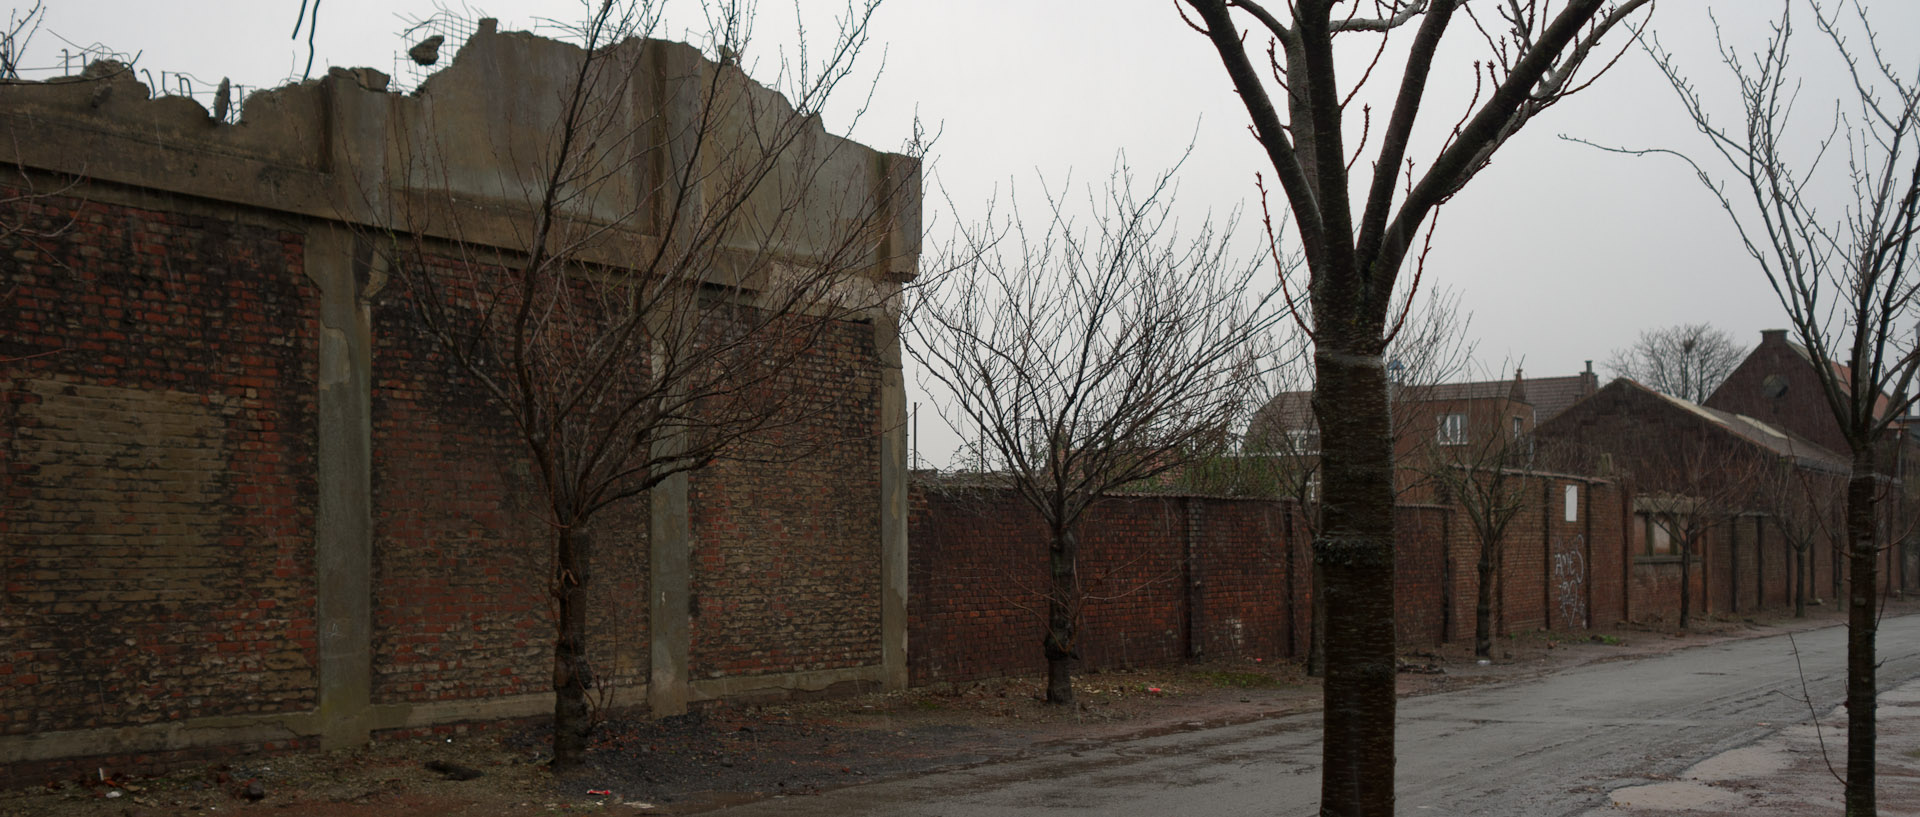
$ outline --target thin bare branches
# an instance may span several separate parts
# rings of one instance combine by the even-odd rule
[[[1550,2],[1512,0],[1501,6],[1508,32],[1488,37],[1493,85],[1419,178],[1402,186],[1403,169],[1412,181],[1411,141],[1441,40],[1462,3],[1457,0],[1380,0],[1372,5],[1377,17],[1361,18],[1362,5],[1309,0],[1288,3],[1285,20],[1256,0],[1186,0],[1225,68],[1289,204],[1308,270],[1319,394],[1314,398],[1326,448],[1329,521],[1316,546],[1339,575],[1326,585],[1347,613],[1336,640],[1344,658],[1329,662],[1327,748],[1321,809],[1329,814],[1393,814],[1392,771],[1392,634],[1390,501],[1393,483],[1391,447],[1380,443],[1389,430],[1383,352],[1406,258],[1424,222],[1488,162],[1493,153],[1539,112],[1580,87],[1591,48],[1651,0],[1569,0],[1554,14]],[[1395,31],[1416,25],[1398,91],[1369,170],[1341,145],[1354,94],[1336,77],[1335,39],[1355,31]],[[1250,17],[1271,34],[1266,57],[1273,84],[1285,98],[1278,106],[1236,25],[1236,12]],[[1372,175],[1357,192],[1350,165]]]
[[[1049,701],[1071,702],[1070,672],[1085,589],[1078,574],[1078,524],[1088,510],[1110,491],[1149,480],[1226,446],[1268,361],[1261,340],[1277,320],[1279,289],[1255,286],[1259,264],[1234,257],[1228,241],[1234,222],[1206,222],[1183,236],[1172,215],[1173,172],[1140,183],[1121,159],[1100,194],[1088,191],[1092,223],[1084,226],[1065,196],[1041,182],[1046,208],[1038,218],[1023,218],[1017,199],[1006,222],[961,228],[937,266],[950,270],[930,286],[913,290],[907,317],[916,342],[908,346],[927,372],[954,396],[941,415],[960,433],[978,430],[983,470],[1003,472],[1016,494],[1037,511],[1050,530],[1049,660]]]
[[[0,29],[0,80],[19,80],[24,55],[44,19],[44,3],[36,2],[26,9],[16,9],[10,12],[8,24],[5,29]]]
[[[899,245],[902,213],[918,211],[916,157],[845,154],[864,149],[823,133],[817,114],[854,68],[876,2],[854,4],[824,54],[803,53],[780,73],[783,95],[747,79],[738,63],[753,31],[751,3],[710,4],[712,62],[692,48],[647,38],[661,17],[653,2],[601,2],[571,30],[579,46],[545,43],[567,74],[532,104],[546,126],[452,135],[433,106],[401,106],[393,173],[409,182],[402,191],[365,190],[369,208],[388,215],[379,246],[382,265],[401,283],[417,331],[512,423],[544,494],[552,560],[549,587],[556,615],[556,765],[577,761],[584,733],[577,709],[593,677],[583,641],[592,520],[602,511],[723,459],[794,462],[836,445],[872,438],[873,427],[834,420],[841,394],[820,388],[839,358],[861,360],[874,335],[867,321],[894,319],[900,274],[912,267]],[[474,189],[475,176],[499,181]]]
[[[1613,351],[1605,365],[1616,376],[1628,377],[1657,391],[1697,404],[1702,404],[1747,356],[1747,351],[1728,333],[1703,322],[1643,331],[1631,346]]]

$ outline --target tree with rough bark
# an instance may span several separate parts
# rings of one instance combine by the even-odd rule
[[[723,459],[790,461],[813,449],[776,442],[787,430],[803,428],[821,408],[798,382],[824,336],[884,309],[898,288],[885,277],[897,214],[918,204],[894,199],[917,194],[912,160],[900,157],[899,175],[877,189],[825,189],[853,148],[823,131],[817,116],[866,43],[874,0],[856,5],[828,49],[804,56],[780,92],[759,86],[741,72],[733,57],[747,48],[753,10],[746,3],[714,3],[708,10],[718,62],[704,62],[687,46],[646,38],[660,21],[658,3],[603,0],[577,28],[564,82],[542,114],[546,142],[534,156],[503,144],[476,160],[470,138],[455,145],[407,143],[394,159],[420,190],[446,191],[438,196],[367,195],[387,208],[381,258],[435,352],[509,420],[541,489],[550,557],[547,581],[553,618],[554,770],[571,770],[583,760],[597,675],[587,643],[596,518],[608,509],[643,500],[664,484]],[[466,236],[497,229],[493,213],[456,193],[462,161],[495,161],[515,212],[518,246],[489,246]],[[692,67],[686,74],[660,78],[652,73],[675,60]],[[664,97],[653,110],[634,103],[655,93]]]
[[[1098,596],[1081,572],[1080,522],[1108,492],[1151,479],[1223,449],[1255,393],[1278,293],[1250,297],[1259,265],[1231,251],[1232,218],[1181,236],[1172,217],[1172,172],[1158,176],[1142,189],[1122,162],[1092,207],[1092,226],[1081,226],[1068,202],[1049,192],[1043,218],[1029,224],[1016,208],[1007,222],[962,229],[936,262],[937,278],[911,292],[907,318],[913,334],[909,348],[926,372],[952,395],[941,411],[951,427],[980,430],[982,470],[1002,476],[1041,519],[1048,531],[1043,650],[1047,665],[1046,701],[1070,705],[1084,610]]]
[[[1702,404],[1747,356],[1747,350],[1735,341],[1731,333],[1700,322],[1643,331],[1631,346],[1613,351],[1605,365],[1614,375],[1633,379],[1657,391],[1697,404]]]
[[[1845,66],[1844,81],[1832,93],[1833,106],[1808,106],[1814,90],[1793,65],[1794,2],[1788,1],[1765,41],[1753,50],[1721,41],[1719,60],[1740,89],[1731,125],[1713,117],[1718,107],[1697,89],[1674,56],[1654,42],[1648,48],[1708,147],[1704,162],[1672,150],[1639,150],[1683,158],[1724,211],[1788,317],[1793,337],[1811,360],[1824,401],[1837,423],[1852,464],[1846,493],[1844,550],[1848,568],[1848,743],[1844,806],[1849,817],[1876,814],[1876,636],[1880,612],[1878,559],[1887,542],[1877,520],[1883,474],[1879,451],[1897,437],[1895,426],[1911,407],[1917,363],[1915,325],[1920,316],[1920,271],[1913,245],[1920,219],[1920,66],[1895,64],[1865,7],[1858,4],[1808,4],[1816,35]],[[1809,114],[1817,118],[1805,133],[1799,126]]]
[[[1250,116],[1252,130],[1284,195],[1308,270],[1317,389],[1313,404],[1321,432],[1323,504],[1314,557],[1322,570],[1328,614],[1321,814],[1354,817],[1394,813],[1395,631],[1393,597],[1393,453],[1384,351],[1394,332],[1393,295],[1421,227],[1537,114],[1591,82],[1612,60],[1598,45],[1631,20],[1649,0],[1571,0],[1557,9],[1540,1],[1476,6],[1450,0],[1380,0],[1343,5],[1329,0],[1295,0],[1280,8],[1252,0],[1185,0],[1185,22],[1211,42]],[[1469,72],[1478,93],[1424,167],[1416,164],[1414,132],[1442,40],[1455,23],[1490,50]],[[1370,106],[1354,111],[1350,105],[1392,40],[1410,34],[1393,101],[1377,126]],[[1361,46],[1358,79],[1337,77],[1336,41]]]
[[[1267,393],[1250,423],[1242,446],[1243,454],[1225,474],[1242,483],[1263,488],[1271,496],[1294,501],[1301,510],[1302,529],[1293,533],[1311,542],[1318,533],[1321,496],[1320,433],[1313,416],[1314,369],[1310,355],[1288,356],[1264,385]],[[1422,413],[1404,409],[1422,402],[1434,387],[1453,380],[1469,368],[1476,344],[1468,337],[1473,315],[1463,308],[1457,292],[1435,289],[1412,305],[1401,330],[1388,346],[1393,436],[1399,441],[1432,421]],[[1321,678],[1325,671],[1325,615],[1317,567],[1311,567],[1310,619],[1306,674]],[[1418,486],[1419,479],[1396,479],[1396,497]],[[1308,322],[1308,304],[1292,305],[1301,326]]]

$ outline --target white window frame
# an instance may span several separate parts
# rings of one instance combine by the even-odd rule
[[[1462,412],[1457,412],[1438,415],[1436,423],[1437,427],[1436,438],[1438,444],[1444,446],[1456,446],[1468,444],[1467,427],[1467,415]]]

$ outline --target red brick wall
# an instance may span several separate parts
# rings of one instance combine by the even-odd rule
[[[1085,608],[1079,648],[1088,667],[1128,667],[1171,663],[1187,656],[1190,579],[1186,566],[1188,517],[1186,504],[1176,498],[1127,498],[1113,498],[1092,508],[1081,531],[1081,577],[1090,598]]]
[[[1584,497],[1582,512],[1585,516],[1587,550],[1589,618],[1595,628],[1613,627],[1626,619],[1626,569],[1630,546],[1626,535],[1628,500],[1617,483],[1593,482],[1582,486]]]
[[[153,210],[59,197],[22,200],[0,190],[0,223],[21,226],[0,242],[0,476],[0,541],[4,541],[4,655],[0,657],[0,734],[145,724],[198,716],[303,710],[313,706],[316,660],[312,579],[315,324],[287,317],[314,314],[315,293],[304,278],[299,234],[208,215]]]
[[[869,323],[838,323],[793,370],[782,373],[778,386],[807,396],[797,408],[799,421],[763,434],[754,441],[775,460],[772,464],[723,461],[693,475],[690,484],[692,551],[689,674],[692,679],[871,666],[880,664],[879,413],[879,370]]]
[[[1615,484],[1574,478],[1536,476],[1523,478],[1516,488],[1524,506],[1507,527],[1503,541],[1505,575],[1495,599],[1495,634],[1548,626],[1559,631],[1610,626],[1622,618],[1620,491]],[[1473,638],[1481,543],[1462,511],[1455,509],[1449,524],[1453,608],[1447,638],[1465,640]],[[1575,520],[1568,522],[1565,515],[1566,487],[1576,487]]]
[[[1035,610],[1045,583],[1046,530],[1037,513],[1009,494],[928,488],[917,484],[912,489],[909,537],[909,669],[912,684],[1006,676],[1044,670],[1040,647],[1045,633],[1044,610]]]
[[[1500,633],[1539,629],[1546,626],[1547,596],[1546,591],[1550,567],[1546,544],[1543,539],[1550,509],[1544,506],[1540,483],[1530,480],[1521,492],[1527,505],[1509,525],[1502,548],[1503,579],[1500,583],[1501,595],[1499,605],[1501,624],[1496,630]]]
[[[1447,562],[1451,549],[1448,535],[1449,509],[1426,506],[1402,506],[1397,508],[1395,533],[1396,603],[1396,623],[1399,643],[1406,647],[1434,645],[1444,641],[1449,589],[1447,582],[1449,568]]]
[[[1291,505],[1271,502],[1185,499],[1195,534],[1191,539],[1190,586],[1198,591],[1197,624],[1193,629],[1199,655],[1274,657],[1292,655],[1294,642],[1288,637],[1295,605],[1304,605],[1307,586],[1292,587],[1288,578],[1296,565],[1303,570],[1309,557],[1302,552],[1290,553],[1290,542],[1286,533]]]
[[[1201,497],[1111,497],[1095,507],[1083,524],[1081,569],[1097,599],[1089,603],[1081,637],[1085,669],[1165,663],[1188,657],[1298,657],[1304,654],[1310,627],[1310,543],[1291,504]],[[1045,529],[1037,515],[1009,491],[951,489],[915,484],[910,525],[909,665],[913,684],[1043,672]],[[1607,626],[1619,621],[1621,547],[1617,541],[1619,493],[1611,483],[1531,479],[1526,523],[1515,523],[1506,584],[1510,597],[1531,608],[1510,608],[1499,632],[1541,626],[1550,579],[1556,604],[1579,609],[1577,620],[1567,624],[1556,606],[1555,628],[1584,629],[1588,607]],[[1434,645],[1448,638],[1471,638],[1476,546],[1455,508],[1405,505],[1397,510],[1396,583],[1399,641],[1408,647]],[[1599,493],[1581,498],[1576,523],[1559,519],[1543,529],[1540,502],[1551,488],[1552,513],[1560,514],[1568,482]],[[1557,580],[1541,556],[1544,531],[1552,531],[1567,567]]]
[[[477,698],[550,691],[554,634],[548,589],[551,554],[549,515],[526,448],[509,420],[420,327],[415,309],[395,290],[374,311],[372,418],[374,550],[373,649],[376,704]],[[594,566],[588,585],[595,599],[587,654],[601,676],[624,682],[646,677],[646,517],[643,498],[603,512],[593,520]]]
[[[194,717],[308,711],[317,703],[314,554],[318,295],[302,267],[302,233],[242,223],[175,202],[166,211],[58,198],[18,199],[0,193],[0,223],[23,228],[0,237],[0,420],[1,574],[0,735],[148,724]],[[373,702],[465,700],[549,691],[551,675],[549,518],[523,442],[485,394],[435,348],[397,285],[372,303]],[[838,325],[784,387],[815,395],[805,423],[780,430],[792,442],[827,439],[792,466],[728,465],[695,481],[696,593],[708,607],[695,621],[697,677],[879,664],[879,364],[868,323]],[[648,675],[647,507],[643,496],[595,517],[589,655],[601,680],[634,684]],[[737,569],[702,572],[713,554]]]

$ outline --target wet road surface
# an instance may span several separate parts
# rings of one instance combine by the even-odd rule
[[[1575,815],[1608,802],[1608,791],[1674,776],[1700,760],[1811,720],[1803,686],[1823,717],[1842,700],[1844,679],[1844,627],[1727,642],[1652,657],[1591,664],[1534,680],[1400,700],[1399,714],[1398,813],[1405,815]],[[1050,754],[791,798],[778,798],[710,813],[734,817],[886,815],[904,817],[1154,816],[1163,815],[1311,815],[1318,800],[1319,713],[1098,745],[1065,746]],[[1879,633],[1882,690],[1920,677],[1920,615],[1886,619]]]

